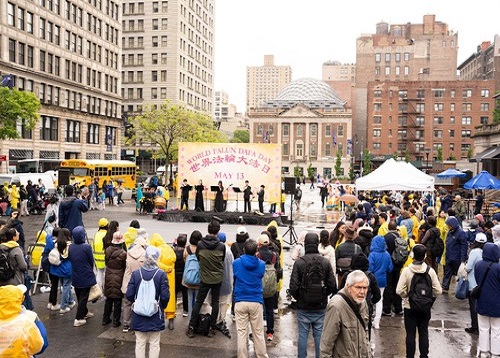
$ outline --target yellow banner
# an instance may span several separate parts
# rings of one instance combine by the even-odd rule
[[[217,186],[220,179],[223,183],[225,200],[236,200],[236,194],[232,189],[236,187],[242,191],[245,187],[245,181],[248,180],[256,200],[261,185],[265,186],[265,193],[264,200],[271,203],[280,201],[281,195],[281,145],[277,144],[229,143],[179,143],[178,170],[178,186],[186,178],[189,185],[196,186],[201,179],[207,190],[203,197],[207,195],[212,200],[215,194],[210,191],[210,186]],[[239,193],[239,200],[243,201],[243,193]],[[180,198],[180,189],[176,195]],[[193,191],[190,196],[195,196]]]

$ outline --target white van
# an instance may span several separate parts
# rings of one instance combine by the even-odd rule
[[[41,179],[47,190],[47,192],[55,192],[57,185],[57,171],[48,171],[44,173],[29,173],[7,174],[0,174],[0,185],[2,185],[6,182],[10,184],[19,183],[25,186],[27,185],[30,179],[33,185],[38,184],[38,180]]]

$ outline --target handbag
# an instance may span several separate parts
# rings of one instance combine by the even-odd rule
[[[494,262],[490,262],[483,278],[480,285],[477,285],[470,293],[470,297],[477,300],[478,299],[479,299],[481,293],[481,289],[484,283],[488,273],[493,263]]]
[[[469,283],[468,279],[464,276],[460,276],[457,285],[456,284],[455,296],[457,299],[462,300],[468,298],[469,294]]]
[[[99,299],[103,296],[103,293],[101,288],[99,284],[96,284],[92,286],[89,293],[88,301],[96,301]]]

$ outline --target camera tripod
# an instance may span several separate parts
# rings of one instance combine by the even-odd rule
[[[295,245],[298,241],[298,236],[294,228],[293,223],[293,194],[291,194],[290,207],[290,223],[289,223],[287,231],[283,234],[283,242],[288,244],[289,245]],[[289,233],[290,237],[288,242],[285,238]]]

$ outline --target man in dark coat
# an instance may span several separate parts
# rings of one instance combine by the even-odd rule
[[[74,195],[74,188],[72,185],[66,185],[65,190],[66,197],[62,201],[59,206],[59,226],[62,228],[66,228],[72,232],[74,228],[79,226],[83,226],[82,213],[87,212],[88,208],[87,202],[88,190],[82,190],[82,195],[83,199],[77,199]]]

